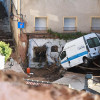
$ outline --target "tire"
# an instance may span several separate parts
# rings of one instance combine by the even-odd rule
[[[87,67],[89,66],[91,62],[90,61],[88,58],[83,58],[83,65]]]

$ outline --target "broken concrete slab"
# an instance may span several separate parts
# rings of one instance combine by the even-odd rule
[[[59,83],[63,84],[61,83],[65,84],[70,85],[70,87],[76,90],[83,90],[84,89],[85,81],[85,75],[83,74],[79,74],[75,73],[67,72],[64,76],[63,78],[59,79],[53,83]]]

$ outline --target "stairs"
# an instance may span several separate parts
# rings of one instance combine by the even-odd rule
[[[14,44],[15,46],[14,42],[13,35],[11,31],[10,26],[9,17],[7,17],[7,14],[5,9],[1,2],[0,3],[0,41],[6,42],[8,44],[9,43],[11,48],[14,50]]]
[[[14,41],[14,40],[11,34],[13,33],[9,32],[5,32],[1,30],[0,31],[0,41],[2,41],[8,44],[9,42],[9,44],[13,51],[14,51],[15,46]]]
[[[11,33],[10,24],[9,19],[10,18],[6,17],[5,18],[0,20],[0,30],[2,30],[6,33],[7,32]]]

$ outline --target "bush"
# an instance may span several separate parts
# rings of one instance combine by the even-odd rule
[[[7,60],[10,56],[12,52],[12,50],[9,46],[9,44],[7,44],[4,42],[0,41],[0,54],[3,56],[5,56],[5,61],[7,61]]]
[[[71,39],[75,39],[87,34],[88,33],[83,33],[79,32],[73,33],[67,34],[69,33],[63,33],[65,34],[61,33],[54,32],[50,29],[49,28],[48,33],[49,33],[61,39],[67,40]]]

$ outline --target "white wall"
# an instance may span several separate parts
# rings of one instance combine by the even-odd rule
[[[29,60],[29,67],[32,68],[36,68],[43,67],[44,64],[45,66],[45,62],[40,65],[42,66],[37,66],[40,64],[37,62],[33,62],[34,55],[33,52],[33,48],[36,47],[45,45],[49,47],[49,50],[51,50],[51,47],[56,45],[57,47],[58,45],[58,52],[50,52],[50,56],[55,63],[54,58],[58,58],[59,52],[61,52],[63,46],[65,45],[66,41],[57,39],[30,39],[29,42],[28,54]],[[50,59],[50,61],[51,61],[51,60]]]

